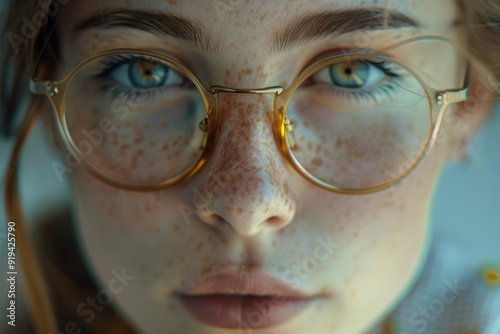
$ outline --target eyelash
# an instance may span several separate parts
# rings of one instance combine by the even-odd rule
[[[171,71],[173,71],[170,66],[159,59],[142,55],[116,55],[107,58],[100,64],[96,74],[92,77],[99,81],[105,81],[109,74],[121,66],[126,65],[134,61],[140,60],[144,60],[164,65]],[[110,94],[112,98],[117,99],[125,98],[134,101],[140,100],[145,101],[155,98],[165,87],[160,87],[153,89],[141,89],[139,88],[131,89],[127,87],[120,87],[115,84],[102,82],[103,83],[100,89],[105,94]]]
[[[351,89],[344,89],[340,87],[332,85],[324,85],[320,88],[327,89],[329,93],[334,93],[340,98],[354,99],[356,102],[363,103],[371,102],[376,103],[380,102],[381,97],[390,99],[394,97],[394,93],[399,85],[398,83],[403,79],[403,74],[399,73],[396,69],[391,67],[389,62],[363,59],[366,62],[376,67],[384,73],[388,78],[371,89],[362,89],[357,90]],[[305,83],[307,87],[309,84]],[[385,93],[385,96],[381,95]]]

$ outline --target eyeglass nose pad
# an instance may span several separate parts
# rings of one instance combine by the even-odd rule
[[[202,142],[200,146],[200,150],[205,150],[208,140],[208,117],[206,116],[199,124],[199,129],[204,132],[204,136]]]
[[[286,132],[287,141],[291,149],[295,149],[296,145],[296,142],[295,137],[293,133],[294,128],[293,121],[291,121],[286,115],[283,121]]]

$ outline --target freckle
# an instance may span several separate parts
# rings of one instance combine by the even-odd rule
[[[169,125],[170,124],[166,121],[161,122],[159,125],[161,128],[167,128]]]
[[[197,244],[196,248],[198,251],[202,251],[201,250],[204,244],[204,241],[201,241]]]
[[[350,295],[353,297],[355,297],[357,294],[357,290],[355,289],[351,289],[350,291]]]
[[[323,160],[319,157],[317,157],[312,160],[312,164],[316,166],[321,166],[323,164]]]
[[[112,205],[108,207],[108,212],[110,215],[114,215],[114,214],[116,211],[116,207],[113,205]]]
[[[179,226],[177,224],[173,224],[172,226],[172,230],[177,231],[179,230]]]
[[[203,276],[209,273],[211,269],[211,266],[207,266],[207,267],[202,268],[201,272],[201,276]]]
[[[134,155],[134,157],[132,157],[132,162],[131,160],[130,168],[131,170],[135,170],[137,166],[137,159]]]

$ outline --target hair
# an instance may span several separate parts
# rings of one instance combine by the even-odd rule
[[[3,136],[12,135],[16,130],[15,125],[23,113],[25,107],[37,106],[42,97],[30,94],[28,88],[28,82],[31,77],[38,74],[35,70],[38,64],[43,64],[43,68],[57,68],[60,57],[59,41],[55,32],[63,6],[68,0],[33,0],[17,1],[11,0],[4,16],[3,38],[8,39],[10,43],[5,43],[6,49],[1,51],[0,114],[0,131]],[[499,91],[500,75],[500,2],[496,0],[456,0],[461,10],[460,22],[465,28],[465,32],[463,49],[472,63],[483,75],[487,75],[490,88]],[[43,79],[57,79],[45,77],[44,73],[40,73]]]

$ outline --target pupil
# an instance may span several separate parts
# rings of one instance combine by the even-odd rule
[[[350,68],[346,68],[345,71],[346,76],[347,75],[351,75],[352,73],[352,69]]]
[[[156,64],[149,61],[144,61],[140,60],[142,61],[137,61],[131,64],[129,68],[129,77],[132,84],[136,87],[140,87],[144,89],[152,88],[156,88],[162,85],[166,80],[168,75],[165,68],[163,68],[161,64]]]

